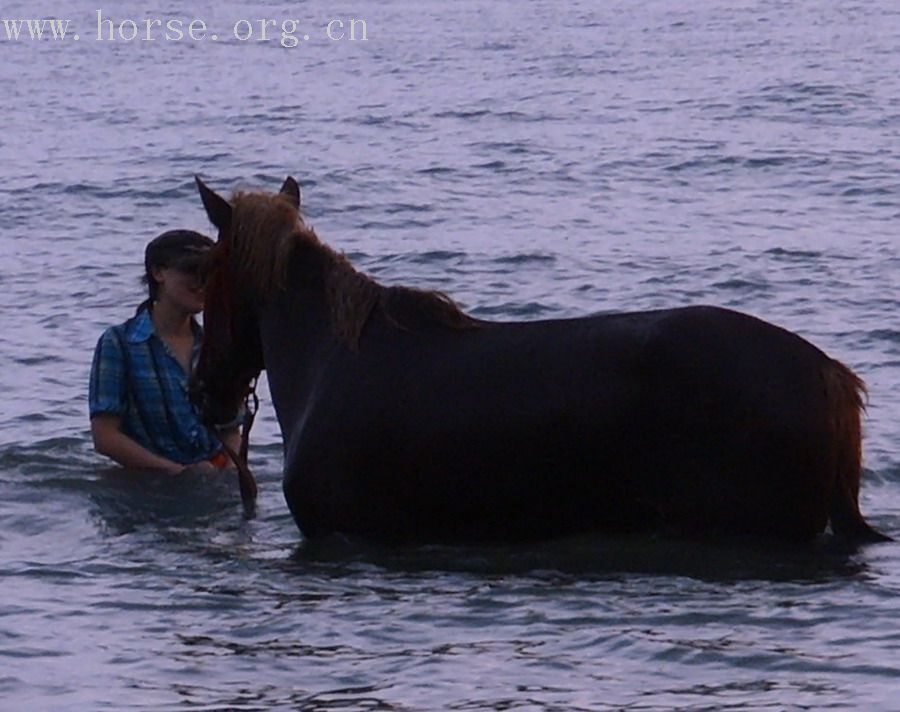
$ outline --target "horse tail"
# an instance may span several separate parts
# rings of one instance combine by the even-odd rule
[[[878,532],[867,523],[860,512],[858,501],[862,468],[861,427],[861,413],[864,409],[865,385],[857,375],[842,363],[830,359],[822,370],[826,395],[826,413],[829,442],[828,467],[831,475],[830,516],[832,530],[837,534],[852,541],[861,542],[892,541],[889,537]]]

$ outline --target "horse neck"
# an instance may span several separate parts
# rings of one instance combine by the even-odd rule
[[[298,422],[314,386],[317,370],[323,361],[323,354],[334,345],[334,339],[327,293],[321,276],[307,273],[303,270],[292,269],[285,289],[277,291],[258,311],[260,335],[270,391],[283,436],[287,442],[292,425]]]

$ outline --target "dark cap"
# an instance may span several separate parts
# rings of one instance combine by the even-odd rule
[[[203,257],[216,244],[213,240],[197,232],[189,230],[170,230],[153,239],[147,246],[145,252],[145,268],[148,273],[155,267],[169,267],[192,266],[198,265]]]

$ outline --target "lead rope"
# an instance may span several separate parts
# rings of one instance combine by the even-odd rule
[[[237,453],[226,443],[222,441],[223,448],[231,459],[237,469],[240,494],[245,507],[250,507],[255,504],[258,492],[256,480],[248,464],[249,436],[259,405],[259,399],[256,392],[257,378],[254,378],[251,382],[245,401],[245,409],[242,427],[240,448]]]

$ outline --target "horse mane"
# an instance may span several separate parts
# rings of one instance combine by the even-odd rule
[[[298,210],[285,195],[238,191],[231,196],[232,226],[227,252],[235,273],[262,301],[270,298],[276,290],[286,290],[289,286],[292,258],[302,251],[318,262],[330,307],[333,327],[337,336],[352,348],[356,347],[363,328],[373,314],[378,312],[395,328],[416,331],[436,326],[467,330],[477,326],[477,320],[463,312],[451,298],[442,292],[401,286],[384,286],[354,268],[345,255],[334,250],[320,240],[313,229],[304,223]]]

